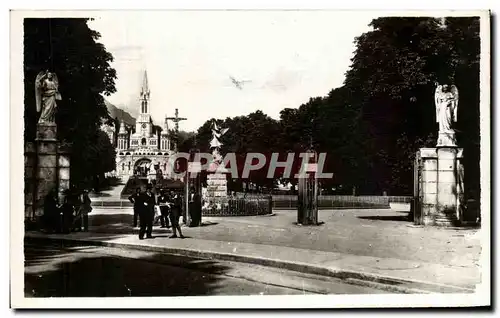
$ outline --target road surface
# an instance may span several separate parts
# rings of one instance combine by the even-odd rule
[[[307,274],[275,268],[266,267],[252,264],[196,259],[182,256],[106,247],[80,246],[73,246],[32,242],[25,242],[25,297],[112,297],[225,295],[282,295],[305,294],[365,294],[384,293],[380,290],[348,284],[339,279]]]

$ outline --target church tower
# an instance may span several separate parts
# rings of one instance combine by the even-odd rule
[[[136,122],[136,133],[144,137],[150,137],[153,132],[153,127],[150,112],[150,91],[148,85],[147,71],[144,71],[144,75],[139,99],[139,114],[138,118]]]
[[[118,150],[124,150],[128,149],[128,134],[125,128],[124,122],[121,122],[120,127],[118,134],[118,144],[117,146]]]
[[[163,126],[160,138],[160,148],[162,151],[166,151],[171,149],[170,147],[170,143],[169,132],[168,121],[166,117],[165,119],[164,126]]]

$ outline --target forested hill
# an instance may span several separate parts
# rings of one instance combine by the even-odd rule
[[[105,104],[110,115],[113,119],[117,118],[120,122],[124,121],[128,126],[134,126],[136,121],[136,117],[135,119],[131,114],[112,104],[108,101],[105,98]]]

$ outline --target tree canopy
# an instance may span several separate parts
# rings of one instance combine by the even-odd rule
[[[223,152],[301,152],[312,146],[317,152],[327,152],[326,171],[335,173],[332,180],[321,180],[324,186],[342,185],[344,189],[357,188],[359,193],[380,194],[385,191],[395,195],[411,195],[413,187],[413,162],[416,151],[422,147],[435,147],[438,129],[435,119],[434,91],[437,83],[452,83],[458,87],[460,94],[457,130],[458,145],[464,148],[466,179],[466,191],[479,193],[479,57],[480,50],[479,21],[478,17],[437,19],[422,17],[389,17],[376,19],[371,22],[372,30],[355,38],[356,48],[343,86],[331,90],[326,96],[313,98],[297,108],[288,108],[281,111],[279,120],[273,120],[260,111],[244,116],[216,120],[218,125],[230,128],[228,133],[223,137]],[[197,142],[202,151],[207,151],[211,135],[210,128],[213,119],[209,119],[198,131]],[[257,172],[252,181],[265,184]]]
[[[35,136],[37,119],[35,100],[34,83],[36,77],[39,72],[47,69],[57,74],[59,81],[59,89],[63,99],[58,101],[56,120],[58,132],[58,139],[72,144],[71,167],[71,179],[77,185],[81,185],[84,180],[91,178],[103,172],[102,167],[94,165],[97,159],[108,163],[115,159],[104,156],[112,156],[113,152],[107,149],[95,154],[91,149],[100,143],[103,148],[109,146],[102,143],[98,133],[102,118],[107,118],[108,114],[103,95],[108,96],[116,91],[115,87],[116,71],[109,65],[114,59],[101,43],[96,42],[100,37],[99,33],[89,28],[87,24],[88,19],[76,18],[26,18],[24,22],[24,63],[25,107],[25,141],[33,141]],[[106,169],[111,168],[109,164]]]

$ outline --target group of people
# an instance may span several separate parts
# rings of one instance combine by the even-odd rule
[[[43,227],[47,232],[66,233],[73,231],[88,231],[89,222],[88,221],[88,215],[92,210],[91,201],[87,190],[79,191],[74,187],[72,187],[65,192],[64,198],[62,204],[59,203],[59,199],[57,189],[51,190],[44,200],[44,214],[42,219]]]
[[[152,231],[155,215],[155,209],[158,205],[160,212],[159,218],[162,227],[169,227],[169,221],[172,228],[173,234],[170,238],[177,238],[177,232],[179,232],[179,237],[184,238],[179,222],[182,211],[182,204],[183,200],[180,194],[173,191],[168,192],[163,189],[158,197],[153,193],[151,184],[148,184],[145,192],[141,192],[141,188],[137,188],[135,193],[128,198],[134,205],[134,217],[133,226],[137,228],[138,220],[140,226],[139,235],[139,239],[149,238],[153,238]]]

